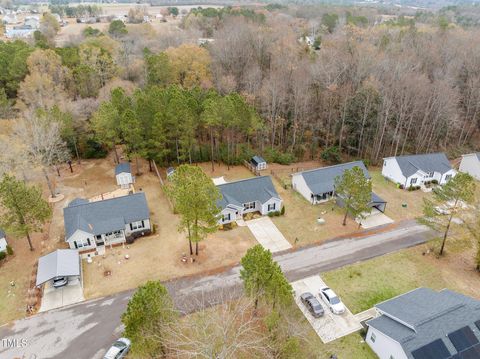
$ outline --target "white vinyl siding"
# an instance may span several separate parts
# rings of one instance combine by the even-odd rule
[[[469,154],[463,156],[459,167],[459,171],[462,172],[470,174],[472,176],[478,180],[480,180],[480,161],[477,156],[476,154]]]
[[[392,357],[396,359],[408,359],[403,349],[400,344],[396,341],[389,337],[372,327],[369,327],[366,338],[366,342],[377,355],[381,359],[389,359]]]

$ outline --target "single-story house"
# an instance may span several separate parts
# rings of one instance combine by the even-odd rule
[[[462,155],[462,159],[459,167],[459,171],[462,172],[470,174],[473,177],[478,180],[480,180],[480,153],[470,153],[472,154],[468,154]]]
[[[65,240],[69,245],[71,249],[77,249],[82,256],[89,257],[98,254],[104,253],[106,246],[113,246],[133,241],[137,237],[151,233],[150,214],[145,195],[143,192],[120,197],[117,197],[99,201],[91,202],[87,200],[78,198],[69,203],[64,209]]]
[[[69,283],[77,281],[81,284],[81,266],[79,253],[75,250],[69,249],[57,249],[57,250],[39,258],[38,263],[38,267],[36,281],[36,287],[40,286],[48,282],[53,282],[54,279],[62,277],[66,277]]]
[[[281,210],[283,201],[278,194],[275,189],[270,176],[260,176],[218,185],[217,187],[221,193],[222,197],[216,204],[221,210],[218,224],[225,224],[233,222],[238,219],[242,219],[244,214],[254,212],[259,212],[263,215]]]
[[[366,322],[368,329],[366,337],[366,341],[380,359],[461,359],[480,358],[480,301],[453,291],[444,289],[438,292],[427,288],[419,288],[381,303],[375,306],[379,316]]]
[[[6,240],[6,236],[5,232],[1,229],[0,230],[0,252],[5,252],[7,249],[7,245],[8,245]]]
[[[124,163],[119,163],[115,168],[115,178],[116,176],[117,185],[121,186],[121,188],[129,188],[131,184],[135,183],[134,182],[134,177],[132,176],[130,163],[126,162],[122,162]]]
[[[262,157],[258,156],[255,156],[251,158],[250,163],[255,169],[259,171],[267,168],[267,162]]]
[[[363,162],[364,161],[354,161],[352,162],[325,167],[305,171],[292,174],[292,187],[308,201],[313,204],[316,204],[326,202],[332,199],[336,199],[338,204],[342,205],[341,199],[337,198],[335,191],[335,179],[338,177],[342,177],[344,172],[358,166],[363,172],[367,179],[371,178],[369,173]],[[383,212],[385,212],[386,202],[373,192],[371,206],[376,208]]]
[[[413,186],[420,186],[426,183],[434,181],[441,185],[446,183],[458,173],[452,167],[448,159],[444,153],[432,153],[428,154],[409,155],[384,158],[382,173],[384,177],[406,188]]]

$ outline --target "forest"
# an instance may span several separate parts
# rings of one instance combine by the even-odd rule
[[[12,124],[12,133],[0,141],[2,170],[15,171],[31,161],[48,167],[72,157],[100,157],[117,144],[124,144],[130,159],[142,157],[164,164],[205,161],[220,161],[235,165],[255,153],[263,154],[270,161],[284,163],[320,157],[333,163],[345,159],[363,159],[366,163],[378,164],[382,157],[402,154],[446,151],[452,158],[478,147],[478,121],[480,113],[480,38],[477,26],[456,24],[454,16],[445,16],[446,10],[426,16],[400,16],[383,22],[379,10],[354,7],[268,5],[247,8],[193,9],[183,17],[178,28],[159,33],[149,24],[125,25],[114,20],[104,31],[87,28],[63,47],[56,47],[55,40],[60,28],[50,13],[43,14],[40,28],[32,41],[0,42],[0,115]],[[198,45],[198,38],[212,38],[206,44]],[[306,37],[315,38],[315,47],[307,44]],[[43,149],[39,151],[34,142],[41,142]]]

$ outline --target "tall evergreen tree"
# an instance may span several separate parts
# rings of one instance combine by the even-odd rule
[[[42,231],[45,221],[51,216],[51,210],[48,204],[42,197],[42,193],[40,188],[35,186],[29,186],[24,182],[12,176],[5,174],[0,184],[0,222],[3,228],[12,233],[18,235],[26,236],[31,251],[34,250],[30,236],[31,232],[38,232]]]

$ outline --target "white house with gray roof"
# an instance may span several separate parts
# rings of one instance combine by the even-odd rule
[[[130,195],[92,202],[87,200],[78,198],[69,203],[64,209],[65,240],[69,245],[71,249],[77,249],[84,258],[98,254],[104,253],[105,247],[117,245],[132,241],[139,236],[145,235],[151,232],[150,214],[144,192],[130,194]]]
[[[480,153],[476,152],[478,153],[474,153],[462,155],[462,159],[459,167],[459,171],[462,172],[467,173],[474,177],[475,179],[480,180]]]
[[[5,233],[1,228],[0,231],[0,252],[6,252],[7,248],[6,234]]]
[[[423,154],[399,156],[384,158],[382,173],[384,177],[400,185],[404,188],[408,188],[412,186],[421,186],[429,182],[435,181],[441,185],[446,183],[458,173],[452,167],[448,159],[444,153],[432,153],[430,154]]]
[[[367,179],[371,178],[369,173],[363,162],[364,161],[355,161],[346,163],[299,172],[292,175],[292,188],[298,192],[308,201],[313,204],[317,204],[329,201],[329,200],[336,199],[338,204],[342,205],[342,200],[336,197],[335,188],[335,179],[338,177],[342,177],[345,171],[358,167],[362,170]],[[384,213],[386,206],[386,201],[379,197],[379,196],[372,192],[372,196],[371,207],[374,207]]]
[[[379,314],[377,318],[367,321],[368,330],[365,340],[380,359],[469,359],[480,358],[480,301],[452,291],[444,289],[438,292],[427,288],[418,288],[412,291],[378,304],[374,306]]]
[[[216,204],[221,210],[218,223],[221,225],[230,223],[243,218],[244,214],[255,212],[259,212],[263,215],[281,210],[283,201],[278,194],[275,189],[270,176],[260,176],[222,184],[217,186],[221,193],[222,197]]]

